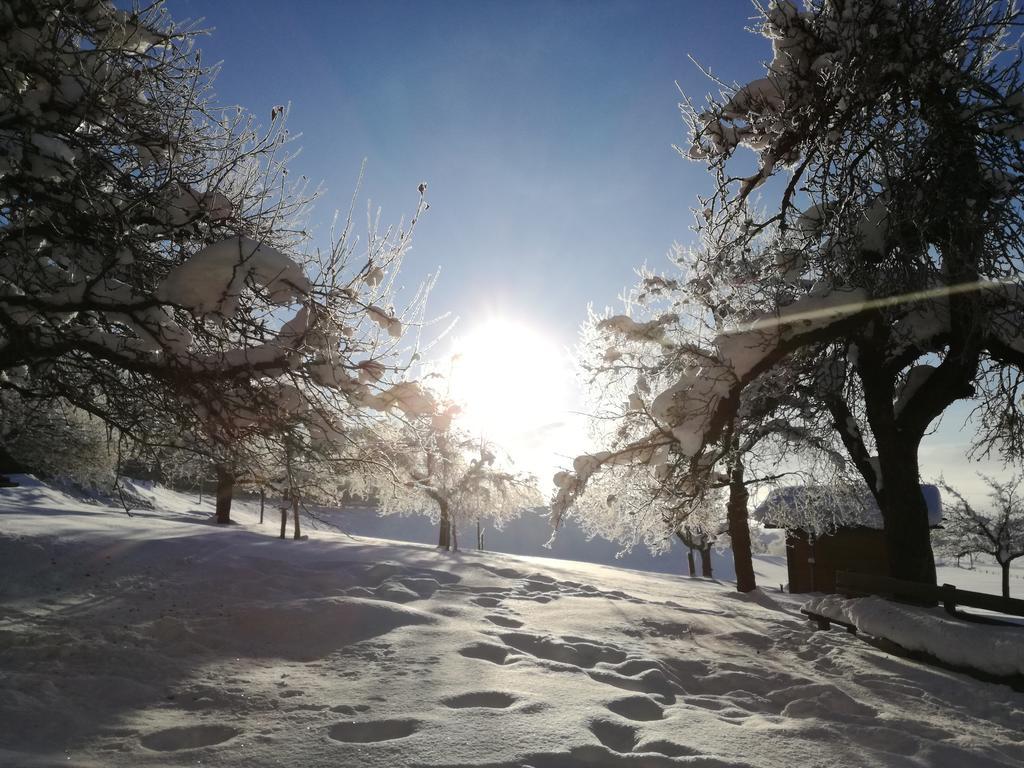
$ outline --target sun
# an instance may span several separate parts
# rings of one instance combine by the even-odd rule
[[[568,355],[546,334],[524,322],[506,317],[494,317],[454,339],[450,373],[451,395],[464,409],[463,422],[468,428],[508,450],[518,465],[531,471],[544,472],[552,461],[550,456],[557,448],[558,434],[564,427],[570,406],[574,379]]]

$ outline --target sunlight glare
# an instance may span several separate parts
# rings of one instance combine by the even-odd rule
[[[510,453],[520,467],[529,471],[544,472],[553,461],[551,457],[552,445],[565,426],[574,384],[568,356],[547,336],[526,324],[509,318],[495,317],[454,341],[450,375],[451,395],[464,409],[464,424],[473,432],[496,443]]]

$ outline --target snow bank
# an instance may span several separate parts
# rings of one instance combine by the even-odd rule
[[[947,663],[975,669],[995,675],[1024,675],[1024,627],[997,627],[967,622],[949,616],[942,608],[929,609],[899,604],[875,596],[849,599],[837,595],[827,595],[810,601],[805,606],[806,610],[853,624],[864,633],[892,641],[910,650],[926,652]]]

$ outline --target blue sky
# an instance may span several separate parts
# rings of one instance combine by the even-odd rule
[[[291,102],[290,128],[302,134],[294,171],[324,182],[328,190],[313,215],[324,232],[334,208],[346,208],[362,160],[368,160],[363,193],[384,208],[384,221],[395,221],[414,206],[418,182],[427,181],[431,209],[418,229],[405,278],[411,283],[441,265],[443,275],[429,303],[434,313],[454,312],[466,328],[494,310],[529,317],[564,344],[571,344],[588,303],[611,304],[643,261],[660,266],[672,241],[689,239],[695,193],[708,187],[702,166],[680,159],[671,146],[685,141],[675,82],[701,98],[711,85],[687,58],[688,54],[736,78],[752,72],[769,53],[768,42],[743,31],[752,10],[748,0],[697,2],[217,2],[177,0],[169,5],[176,18],[203,18],[214,34],[202,41],[205,62],[224,61],[216,92],[224,102],[241,104],[265,120],[274,104]]]
[[[171,0],[169,7],[176,20],[203,18],[213,34],[201,41],[205,63],[224,62],[216,87],[221,102],[242,105],[266,122],[274,104],[291,103],[290,126],[303,150],[291,169],[327,187],[313,215],[314,231],[325,238],[333,210],[347,207],[362,161],[368,165],[362,193],[383,208],[383,221],[394,222],[414,209],[417,184],[426,181],[431,208],[418,227],[402,281],[411,287],[440,266],[443,274],[429,302],[431,315],[457,314],[460,332],[470,332],[495,314],[526,321],[563,349],[571,346],[588,307],[614,305],[639,265],[667,266],[665,255],[674,241],[690,242],[696,196],[711,189],[703,166],[680,158],[671,145],[686,142],[677,86],[697,101],[715,87],[688,57],[692,57],[726,81],[754,79],[770,53],[770,42],[747,31],[754,13],[748,0],[477,2],[362,2],[211,2]],[[962,458],[966,441],[960,426],[968,409],[958,406],[922,449],[922,472],[928,480],[943,472],[974,495],[981,487]],[[533,424],[524,450],[538,454],[531,469],[576,451],[571,434]]]

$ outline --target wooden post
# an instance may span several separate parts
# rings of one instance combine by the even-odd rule
[[[814,534],[809,532],[808,535],[808,539],[810,550],[810,554],[807,559],[809,565],[810,585],[809,591],[813,592],[816,591],[815,577],[816,559],[816,538]]]
[[[957,591],[955,586],[950,584],[943,584],[940,590],[940,598],[947,613],[956,616]]]
[[[482,533],[479,519],[477,521],[477,550],[483,550],[482,537]]]

